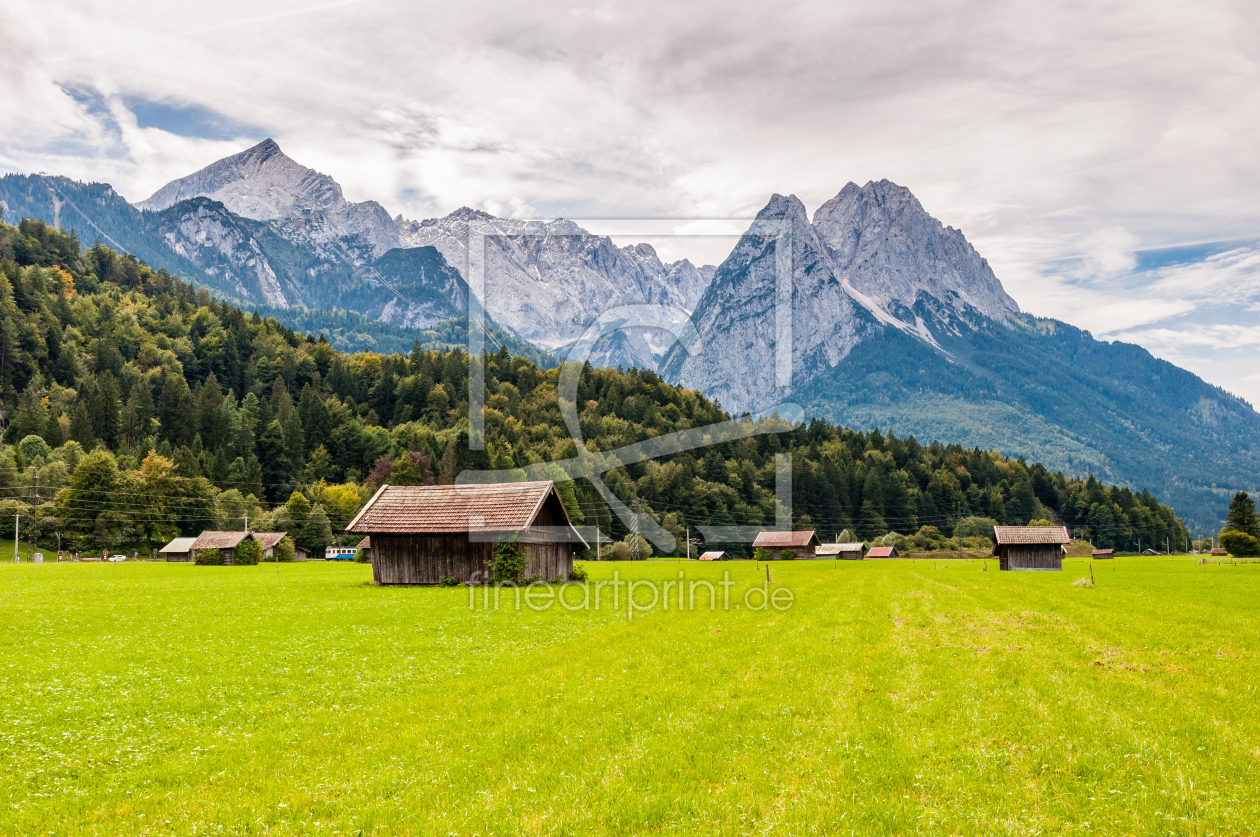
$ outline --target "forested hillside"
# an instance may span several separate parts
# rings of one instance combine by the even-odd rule
[[[169,274],[99,245],[82,252],[75,238],[32,220],[0,227],[0,381],[4,428],[0,456],[0,516],[22,513],[23,537],[76,549],[150,549],[179,534],[195,534],[205,528],[239,528],[248,514],[251,529],[285,528],[310,549],[331,542],[379,482],[452,482],[463,468],[509,468],[572,456],[577,449],[564,428],[555,399],[559,373],[501,349],[487,358],[486,452],[467,451],[467,354],[414,348],[409,354],[340,353],[324,340],[222,302]],[[1139,536],[1144,544],[1185,541],[1186,532],[1171,510],[1146,493],[1108,487],[988,452],[838,428],[818,419],[807,426],[617,469],[605,478],[618,496],[651,514],[675,534],[700,524],[765,524],[774,521],[774,454],[793,452],[795,522],[831,540],[847,528],[870,540],[893,531],[939,547],[963,520],[961,535],[975,536],[975,516],[1012,524],[1051,518],[1091,534],[1096,545],[1127,549]],[[584,369],[578,393],[581,428],[592,449],[607,450],[670,432],[725,420],[727,416],[702,394],[664,384],[653,372]],[[599,525],[619,540],[627,534],[588,484],[562,483],[561,492],[576,521]]]
[[[809,383],[797,396],[810,414],[866,430],[875,427],[932,438],[947,437],[964,444],[1005,451],[1035,451],[1048,467],[1149,486],[1201,531],[1215,531],[1235,488],[1255,491],[1260,473],[1260,419],[1251,406],[1135,345],[1101,342],[1066,323],[1013,314],[1005,326],[975,318],[970,324],[936,334],[944,352],[895,330],[887,330],[856,348],[846,362]]]

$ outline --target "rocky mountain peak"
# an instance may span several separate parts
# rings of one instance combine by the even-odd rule
[[[931,216],[910,190],[886,179],[859,187],[850,181],[834,198],[821,205],[814,215],[813,227],[831,260],[834,273],[851,289],[893,315],[913,308],[927,297],[961,314],[968,306],[994,320],[1004,320],[1007,314],[1019,312],[1018,305],[1005,291],[988,264],[966,240],[962,233]]]
[[[144,210],[159,211],[187,199],[200,196],[220,201],[233,213],[256,220],[267,221],[289,218],[306,212],[339,208],[346,203],[340,186],[330,177],[300,164],[285,155],[274,140],[268,139],[253,147],[220,160],[192,174],[167,184],[137,206]]]
[[[345,199],[340,186],[333,178],[309,168],[286,156],[274,140],[269,138],[249,149],[222,159],[190,175],[170,182],[137,206],[145,211],[160,211],[197,196],[221,202],[232,213],[255,221],[278,222],[280,234],[296,243],[307,245],[322,256],[331,257],[352,253],[355,261],[377,257],[398,244],[398,225],[377,202],[352,203]]]
[[[1000,322],[1019,310],[985,262],[958,231],[944,226],[929,214],[908,189],[886,180],[859,186],[851,182],[809,218],[803,203],[793,195],[774,194],[720,267],[691,318],[704,342],[704,352],[691,357],[675,346],[666,357],[661,370],[668,380],[704,390],[734,412],[762,409],[789,395],[793,389],[835,368],[857,345],[891,327],[938,348],[937,335],[976,322],[975,313]],[[792,314],[790,331],[778,330],[777,280],[784,239],[775,237],[791,231]],[[783,383],[774,341],[790,333],[792,341],[791,382]]]

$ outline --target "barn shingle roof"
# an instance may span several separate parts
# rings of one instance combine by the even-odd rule
[[[805,530],[801,531],[763,531],[758,534],[754,543],[754,547],[774,548],[789,547],[804,547],[811,544],[818,545],[818,540],[814,530]]]
[[[1067,544],[1071,542],[1068,531],[1064,526],[1037,527],[1027,526],[998,526],[994,529],[996,545],[1026,545]]]
[[[710,561],[723,560],[726,554],[722,551],[709,551],[701,554],[699,558],[700,561]]]
[[[829,544],[823,544],[817,547],[815,551],[815,555],[831,555],[842,554],[852,552],[861,552],[865,550],[864,543],[857,543]]]
[[[285,536],[288,532],[253,532],[252,535],[253,539],[257,541],[263,550],[275,547]]]
[[[192,545],[197,539],[193,537],[176,538],[159,550],[161,553],[186,553],[191,549]]]
[[[518,531],[530,526],[549,495],[555,494],[558,505],[563,506],[551,480],[514,483],[426,486],[382,486],[346,529],[358,533],[391,533],[424,534]]]
[[[889,558],[893,556],[895,552],[895,547],[889,546],[872,547],[867,554],[867,558]]]
[[[189,550],[208,549],[233,549],[245,539],[247,532],[203,531],[191,546]]]

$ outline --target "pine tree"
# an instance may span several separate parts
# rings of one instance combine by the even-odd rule
[[[56,448],[61,446],[66,440],[61,424],[60,417],[53,411],[49,411],[48,418],[46,422],[43,437],[50,447]]]
[[[452,436],[449,440],[445,449],[438,479],[438,483],[444,485],[453,485],[460,471],[457,436]]]
[[[881,536],[887,532],[888,528],[885,520],[873,503],[869,500],[864,500],[861,507],[858,524],[861,535],[868,540]]]
[[[15,442],[31,435],[40,435],[44,433],[47,427],[47,411],[42,402],[42,384],[37,376],[22,394],[17,411],[11,426],[11,434]]]
[[[92,448],[95,443],[95,438],[90,417],[84,400],[81,396],[72,409],[70,419],[70,436],[72,440],[78,443],[86,449]]]
[[[1256,504],[1246,492],[1237,492],[1231,501],[1227,517],[1226,528],[1235,530],[1250,535],[1254,538],[1260,538],[1260,517],[1257,513]]]
[[[297,542],[309,550],[317,553],[322,551],[334,541],[331,525],[322,505],[317,503],[311,510],[309,515],[300,530]]]

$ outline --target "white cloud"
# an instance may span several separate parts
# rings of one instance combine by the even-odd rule
[[[1094,278],[1108,278],[1131,272],[1136,266],[1137,262],[1135,254],[1140,240],[1122,227],[1107,227],[1093,232],[1085,237],[1082,247],[1084,267],[1088,276]]]

